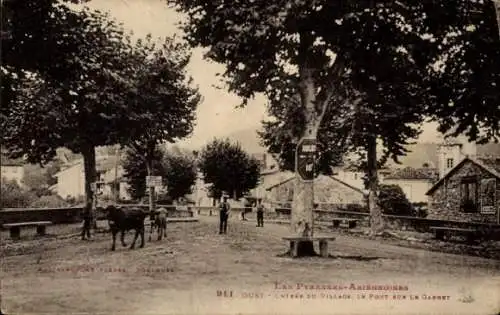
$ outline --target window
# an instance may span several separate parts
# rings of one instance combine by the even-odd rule
[[[357,180],[358,178],[358,174],[356,173],[354,173],[354,180]]]
[[[473,177],[469,177],[467,178],[463,178],[461,182],[460,190],[461,198],[461,207],[462,211],[467,212],[477,212],[479,207],[478,202],[479,204],[478,187],[478,183],[477,178]]]
[[[453,168],[454,164],[454,159],[452,158],[448,158],[446,162],[447,168],[449,169]]]

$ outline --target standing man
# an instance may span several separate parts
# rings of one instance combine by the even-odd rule
[[[91,236],[90,231],[93,220],[91,208],[91,204],[88,204],[84,207],[83,212],[83,217],[84,221],[82,231],[82,235],[81,233],[82,241],[86,239],[85,235],[90,241]]]
[[[262,200],[260,199],[256,202],[258,202],[257,209],[257,227],[263,227],[264,221],[264,208],[262,204]]]
[[[227,225],[228,217],[230,209],[230,206],[226,199],[228,198],[225,194],[223,197],[223,202],[219,205],[220,211],[220,223],[219,234],[227,234]]]

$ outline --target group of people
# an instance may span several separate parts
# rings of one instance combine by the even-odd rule
[[[220,212],[219,219],[220,217],[219,234],[227,234],[227,226],[230,209],[230,205],[228,201],[228,197],[223,195],[223,200],[219,206]],[[261,200],[258,200],[256,205],[257,221],[257,227],[264,227],[264,207],[262,204]],[[244,215],[244,209],[242,215],[243,220],[245,220]]]

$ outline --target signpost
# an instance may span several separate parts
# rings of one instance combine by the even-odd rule
[[[297,170],[300,178],[304,181],[310,181],[314,180],[315,172],[314,164],[315,160],[316,150],[316,139],[304,138],[299,141],[296,152],[297,166]]]
[[[161,187],[162,185],[162,177],[160,176],[146,176],[146,186],[149,187]]]

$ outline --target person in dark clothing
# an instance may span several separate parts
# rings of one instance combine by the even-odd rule
[[[227,196],[223,196],[223,202],[219,205],[220,211],[220,221],[219,234],[227,234],[227,224],[230,207],[229,203],[227,201]]]
[[[257,227],[263,227],[264,221],[264,208],[260,200],[258,201],[257,210]]]
[[[91,236],[90,231],[93,220],[92,214],[91,207],[90,205],[86,205],[84,208],[83,213],[83,220],[84,220],[81,237],[82,237],[82,240],[86,240],[86,235],[88,239],[91,239]]]

